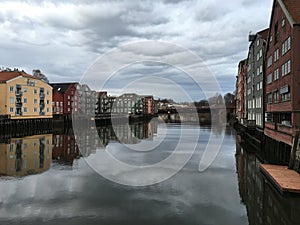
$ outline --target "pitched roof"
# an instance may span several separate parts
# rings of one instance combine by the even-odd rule
[[[4,83],[14,78],[21,76],[25,77],[34,78],[33,76],[26,73],[22,71],[0,71],[0,83]]]
[[[269,32],[269,28],[268,28],[266,29],[265,29],[261,31],[260,31],[256,34],[260,35],[260,36],[263,40],[267,40]]]
[[[294,22],[294,24],[300,24],[300,4],[299,0],[281,0],[285,6],[288,12],[292,18]]]
[[[72,82],[74,83],[53,83],[49,84],[53,87],[53,91],[55,91],[59,92],[63,94],[68,90],[71,85],[75,85],[79,84],[76,82]]]

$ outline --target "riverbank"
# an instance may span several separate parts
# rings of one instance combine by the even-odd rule
[[[251,152],[257,155],[257,156],[261,161],[260,167],[263,174],[274,186],[281,194],[291,193],[295,193],[300,194],[300,176],[299,171],[295,170],[291,165],[292,155],[296,153],[292,151],[293,147],[286,144],[282,142],[272,139],[264,134],[262,130],[254,129],[251,127],[250,129],[240,124],[235,123],[234,127],[237,133],[237,134],[241,136],[241,145],[247,148]],[[294,147],[299,151],[298,145],[294,143]],[[294,163],[297,164],[297,158]]]

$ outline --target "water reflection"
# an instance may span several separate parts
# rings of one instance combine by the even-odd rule
[[[0,143],[0,174],[6,176],[24,176],[43,172],[49,169],[51,164],[52,158],[52,134],[45,134],[43,135],[37,135],[20,138],[13,138],[9,139],[6,143]]]
[[[128,125],[124,125],[120,124],[114,127],[110,126],[104,126],[96,128],[93,127],[83,128],[80,136],[76,138],[72,129],[56,129],[53,134],[47,134],[27,136],[23,135],[24,137],[0,139],[0,175],[5,176],[24,176],[39,173],[46,171],[50,168],[52,160],[60,163],[72,165],[74,160],[83,157],[87,157],[92,154],[95,154],[97,149],[105,148],[110,142],[120,142],[126,144],[138,144],[144,139],[152,141],[157,132],[157,121],[153,120],[148,123],[145,122]],[[79,143],[83,144],[79,150],[76,140],[78,138]]]
[[[0,210],[0,224],[64,224],[181,224],[221,224],[225,225],[240,224],[247,224],[247,220],[245,208],[240,202],[236,172],[234,165],[235,141],[234,131],[226,128],[226,137],[219,155],[209,169],[201,174],[198,170],[198,166],[211,133],[214,141],[221,137],[219,128],[192,126],[184,126],[177,124],[167,124],[163,126],[154,122],[148,123],[132,124],[129,129],[120,125],[115,131],[109,126],[96,128],[82,129],[83,152],[80,152],[76,144],[73,131],[69,129],[55,131],[53,135],[53,160],[52,165],[46,172],[33,176],[27,176],[21,179],[0,179]],[[155,156],[160,159],[166,156],[174,143],[179,139],[181,132],[194,132],[200,129],[201,133],[196,151],[192,158],[180,172],[164,182],[154,185],[140,188],[120,185],[108,181],[94,172],[87,164],[87,158],[97,158],[97,153],[120,145],[118,141],[125,141],[130,143],[139,142],[153,142],[161,135],[161,129],[167,129],[171,131],[166,133],[165,144],[159,146]],[[187,149],[191,141],[189,137],[183,140]],[[96,153],[94,153],[95,146],[99,146]],[[178,154],[185,154],[183,150]],[[33,137],[24,137],[24,139]]]
[[[249,223],[249,225],[264,225],[268,224],[273,225],[295,225],[299,224],[300,218],[300,198],[295,196],[282,196],[268,181],[262,174],[259,169],[260,161],[253,152],[248,151],[247,146],[241,146],[241,137],[237,135],[236,150],[236,159],[239,184],[239,189],[242,202],[246,205]]]

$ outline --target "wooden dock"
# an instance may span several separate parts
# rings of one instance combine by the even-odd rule
[[[279,191],[283,194],[287,193],[300,194],[300,174],[293,170],[289,170],[287,166],[282,166],[266,164],[260,164],[260,168],[262,172],[276,187]]]

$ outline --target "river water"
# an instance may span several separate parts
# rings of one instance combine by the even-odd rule
[[[18,137],[2,138],[0,145],[0,224],[65,224],[166,224],[229,225],[286,224],[290,225],[299,224],[299,198],[293,196],[283,197],[271,186],[259,172],[258,167],[259,162],[254,153],[248,153],[240,144],[240,139],[231,128],[222,129],[206,126],[198,126],[190,124],[162,123],[153,120],[148,123],[140,123],[129,126],[118,125],[95,128],[82,129],[82,135],[75,137],[71,128],[55,129],[52,133]],[[182,133],[192,134],[200,132],[194,153],[189,161],[180,171],[170,178],[162,182],[147,186],[134,186],[124,185],[108,180],[97,173],[90,162],[98,162],[102,152],[107,151],[114,157],[123,162],[143,166],[149,166],[169,157],[179,140],[188,148],[193,141]],[[213,162],[205,171],[199,172],[199,162],[204,156],[209,139],[216,143],[224,134],[224,139],[221,148]],[[77,138],[81,138],[79,148],[76,142]],[[150,146],[155,146],[154,150],[146,151]],[[182,151],[177,154],[187,154]]]

